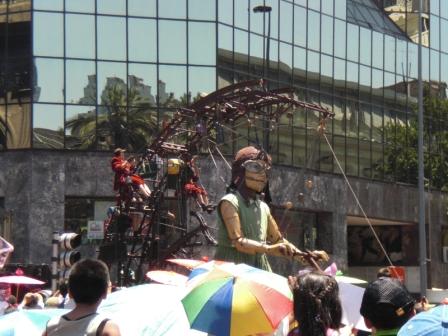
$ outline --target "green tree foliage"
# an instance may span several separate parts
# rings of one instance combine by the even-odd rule
[[[445,125],[448,125],[448,100],[442,99],[425,94],[424,101],[424,172],[425,176],[430,182],[427,186],[441,190],[448,191],[448,130]],[[384,156],[384,164],[382,168],[379,164],[377,169],[383,174],[386,179],[394,180],[401,182],[414,184],[418,184],[418,131],[417,106],[414,106],[414,111],[407,123],[401,122],[391,122],[384,126],[384,134],[386,141]]]

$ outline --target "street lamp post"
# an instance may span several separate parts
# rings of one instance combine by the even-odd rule
[[[266,50],[264,54],[265,56],[263,60],[263,79],[266,80],[269,75],[270,67],[270,46],[271,24],[271,15],[272,7],[264,5],[258,5],[253,8],[253,13],[263,13],[263,37],[266,42]],[[269,151],[269,140],[270,122],[268,117],[263,123],[263,146],[265,150]],[[265,34],[265,16],[268,12],[268,29],[267,40]],[[266,87],[268,90],[269,81],[266,82]]]

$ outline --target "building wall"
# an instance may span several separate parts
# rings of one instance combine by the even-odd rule
[[[51,254],[51,235],[53,230],[64,230],[64,205],[65,197],[85,197],[96,198],[113,197],[112,186],[112,173],[109,166],[110,154],[100,153],[37,151],[0,153],[0,160],[5,163],[0,175],[0,197],[4,198],[5,210],[13,212],[12,242],[16,248],[11,261],[29,263],[49,263]],[[270,187],[274,205],[281,207],[287,201],[292,202],[296,210],[313,212],[317,213],[317,240],[316,247],[327,250],[339,268],[363,277],[373,277],[375,273],[374,268],[349,268],[347,261],[347,230],[346,215],[363,216],[343,178],[337,175],[308,172],[301,178],[303,171],[285,166],[275,166],[270,179]],[[362,179],[350,178],[350,182],[368,216],[390,220],[417,223],[418,219],[418,200],[416,188],[403,185],[381,183]],[[434,192],[429,195],[430,210],[427,214],[427,223],[429,223],[429,239],[431,286],[436,287],[448,287],[448,280],[444,275],[448,270],[447,264],[442,264],[441,243],[441,232],[447,220],[446,215],[447,195],[439,192]],[[202,169],[201,179],[213,202],[217,202],[226,190],[222,181],[229,181],[230,171],[222,160],[217,160],[216,168],[209,157],[205,157],[198,163]],[[273,258],[274,269],[288,273],[296,271],[300,265],[289,263]],[[206,219],[212,227],[216,227],[215,215],[207,215]],[[312,180],[312,188],[305,188],[303,180]],[[408,277],[413,280],[416,268],[414,267]],[[299,194],[303,192],[303,202]]]

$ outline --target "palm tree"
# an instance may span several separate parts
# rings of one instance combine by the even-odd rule
[[[147,145],[150,141],[157,128],[157,117],[151,106],[150,102],[142,97],[136,89],[130,89],[127,95],[122,85],[117,84],[105,88],[102,97],[102,103],[105,107],[100,107],[97,113],[91,111],[72,119],[67,122],[66,127],[70,129],[72,136],[80,139],[79,148],[92,149],[96,146],[96,139],[100,149],[110,149],[114,147],[124,147],[131,151],[139,151]]]

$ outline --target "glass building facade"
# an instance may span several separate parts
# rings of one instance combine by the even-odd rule
[[[400,142],[386,130],[395,124],[408,128],[416,116],[418,47],[415,33],[419,23],[414,1],[393,0],[87,0],[18,0],[0,2],[0,50],[1,54],[0,107],[0,150],[37,149],[108,151],[119,145],[136,151],[148,143],[160,127],[179,106],[187,106],[203,92],[210,92],[236,82],[266,76],[269,81],[269,88],[293,87],[297,98],[324,106],[335,113],[334,119],[328,122],[326,132],[346,174],[371,179],[411,182],[410,174],[397,174],[383,167],[392,160],[387,148],[398,148],[404,151],[414,144]],[[326,143],[315,141],[318,117],[313,111],[295,110],[292,119],[285,118],[270,135],[269,149],[276,164],[301,167],[314,157],[311,167],[324,172],[340,173]],[[442,37],[448,35],[448,2],[440,0],[425,2],[423,18],[423,80],[432,96],[447,98],[448,66],[448,42]],[[427,127],[443,130],[447,121],[444,115],[434,119],[426,118]],[[440,156],[439,147],[429,135],[424,149],[433,156]],[[223,149],[229,153],[241,146],[245,140],[239,139]],[[258,5],[271,6],[271,13],[254,13],[253,8]]]

